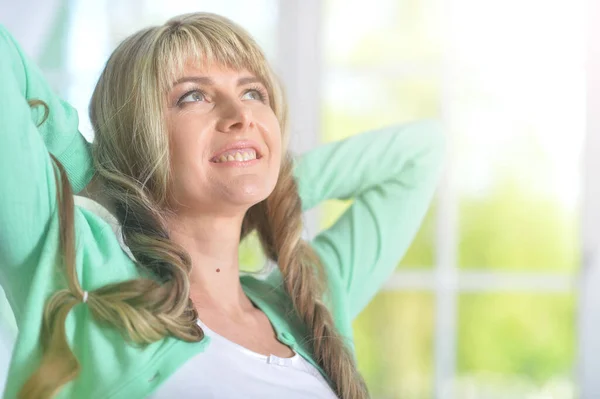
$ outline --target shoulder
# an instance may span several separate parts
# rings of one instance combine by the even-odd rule
[[[123,240],[121,227],[115,216],[100,204],[90,199],[75,195],[75,235],[77,242],[77,259],[78,271],[83,290],[93,290],[107,284],[138,278],[140,274],[135,263],[135,259]]]

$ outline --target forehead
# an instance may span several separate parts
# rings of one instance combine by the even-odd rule
[[[240,85],[252,83],[260,83],[267,87],[268,85],[263,76],[258,75],[249,68],[242,66],[228,65],[221,62],[193,59],[189,59],[180,66],[172,65],[172,69],[166,72],[165,81],[167,91],[187,82],[193,82],[204,85]]]
[[[259,83],[267,87],[266,82],[247,68],[238,68],[216,62],[206,62],[202,63],[196,62],[187,62],[176,75],[174,75],[169,87],[175,91],[177,87],[192,83],[204,86],[215,86],[234,87],[241,86],[253,83]]]
[[[198,63],[194,62],[187,62],[177,76],[175,82],[188,77],[205,77],[210,78],[216,82],[220,81],[237,80],[240,78],[247,78],[245,77],[258,78],[255,74],[247,68],[239,68],[233,67],[219,63],[213,62]]]

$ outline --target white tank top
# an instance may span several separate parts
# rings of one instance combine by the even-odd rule
[[[336,396],[317,369],[297,353],[292,358],[281,358],[273,355],[267,356],[253,352],[215,333],[200,321],[197,321],[211,341],[205,351],[195,356],[184,364],[147,399],[205,399],[274,398],[297,399],[313,398],[318,399],[334,399]]]

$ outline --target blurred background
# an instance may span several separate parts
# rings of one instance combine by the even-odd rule
[[[555,399],[600,398],[600,267],[595,257],[600,230],[600,182],[594,181],[594,165],[600,166],[600,140],[594,135],[600,127],[600,117],[590,110],[600,104],[600,47],[585,38],[593,36],[585,25],[600,25],[597,6],[582,0],[222,0],[218,1],[96,0],[0,1],[0,19],[36,61],[57,91],[80,110],[80,129],[91,141],[93,137],[87,115],[88,101],[103,64],[116,44],[130,33],[180,13],[205,10],[222,14],[241,24],[260,42],[286,86],[292,112],[292,149],[299,154],[323,142],[341,139],[371,128],[423,118],[436,118],[445,125],[450,148],[445,175],[435,200],[413,244],[387,285],[354,323],[359,365],[374,398],[440,399],[501,398]],[[0,290],[0,392],[17,329],[3,294]],[[349,204],[333,201],[306,215],[308,237],[330,225]],[[265,263],[253,238],[243,243],[242,262],[247,270],[255,270]]]

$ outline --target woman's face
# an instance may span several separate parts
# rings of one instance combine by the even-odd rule
[[[281,134],[278,121],[270,106],[266,86],[247,70],[234,70],[215,64],[200,68],[192,66],[186,67],[182,77],[175,82],[168,94],[166,115],[170,146],[171,164],[173,181],[170,202],[180,211],[184,206],[187,211],[229,213],[244,210],[268,197],[275,186],[279,172],[281,156]]]

